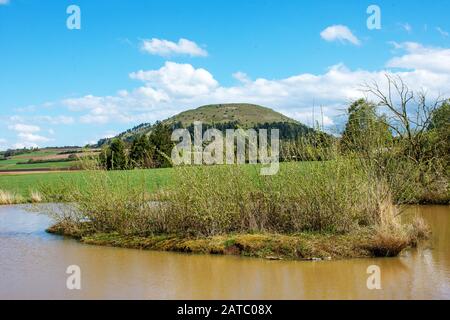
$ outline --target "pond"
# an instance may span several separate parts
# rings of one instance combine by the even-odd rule
[[[103,247],[86,245],[63,237],[48,234],[44,231],[52,222],[46,215],[28,211],[26,206],[0,206],[0,299],[450,299],[450,206],[419,206],[408,208],[408,215],[421,215],[433,230],[432,239],[421,248],[404,251],[399,258],[358,259],[334,261],[271,261],[260,259],[230,256],[197,255]],[[81,273],[81,290],[70,290],[66,288],[67,268],[72,265],[80,266]],[[367,268],[372,265],[379,266],[381,273],[381,290],[369,290],[366,284],[368,276]]]

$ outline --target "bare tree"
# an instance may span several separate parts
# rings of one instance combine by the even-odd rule
[[[387,108],[386,121],[390,129],[401,139],[406,142],[409,150],[408,156],[414,160],[419,161],[421,157],[421,147],[426,131],[430,124],[433,112],[444,100],[440,96],[431,102],[427,98],[427,94],[424,90],[418,91],[412,91],[399,75],[395,76],[385,74],[387,81],[387,88],[384,92],[375,80],[370,84],[364,84],[362,90],[367,94],[375,96],[380,101],[376,102],[378,106]]]

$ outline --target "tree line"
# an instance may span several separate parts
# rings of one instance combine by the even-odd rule
[[[137,168],[162,168],[171,166],[170,155],[174,145],[171,139],[171,135],[172,131],[170,127],[158,121],[153,127],[149,135],[143,134],[136,137],[131,143],[127,144],[120,138],[113,139],[109,145],[103,147],[99,157],[100,163],[106,170],[121,170]]]

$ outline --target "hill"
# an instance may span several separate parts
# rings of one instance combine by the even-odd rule
[[[196,109],[186,111],[164,121],[166,124],[173,124],[181,122],[184,127],[188,126],[195,121],[201,121],[206,124],[234,122],[236,121],[243,127],[250,128],[262,123],[274,123],[279,122],[298,123],[298,122],[271,109],[253,104],[217,104],[215,105],[210,105],[202,106]]]
[[[312,131],[312,129],[304,125],[299,122],[269,108],[253,104],[238,103],[222,104],[207,105],[194,109],[185,111],[161,122],[175,128],[190,128],[195,121],[200,121],[207,127],[216,127],[222,130],[224,129],[241,127],[245,129],[254,128],[276,128],[280,129],[280,134],[282,138],[294,138],[298,135]],[[148,123],[144,123],[139,125],[120,134],[117,137],[130,142],[136,135],[147,134],[151,132],[153,125]],[[97,146],[108,144],[111,139],[100,139]]]

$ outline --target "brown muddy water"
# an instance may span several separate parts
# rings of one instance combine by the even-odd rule
[[[424,206],[411,208],[408,213],[422,215],[432,228],[433,236],[429,244],[422,248],[405,251],[399,258],[360,259],[337,261],[304,262],[296,261],[270,261],[259,259],[228,256],[194,255],[115,248],[84,245],[73,240],[48,234],[44,230],[52,223],[46,215],[29,212],[24,206],[0,206],[0,299],[207,299],[450,299],[450,206]],[[68,290],[66,286],[67,277],[66,270],[69,265],[78,265],[81,269],[81,290]],[[368,276],[367,268],[372,265],[380,266],[381,273],[381,290],[369,290],[366,284]]]

